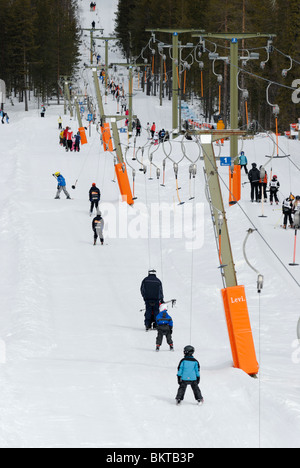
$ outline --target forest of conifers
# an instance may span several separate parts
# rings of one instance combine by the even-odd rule
[[[59,96],[60,91],[58,86],[58,82],[61,76],[72,76],[78,62],[79,48],[79,36],[77,13],[77,2],[73,0],[0,0],[1,47],[0,52],[0,76],[6,83],[8,94],[12,93],[22,101],[27,97],[25,90],[30,89],[43,99],[53,96]]]
[[[268,102],[280,105],[280,131],[287,129],[289,124],[300,118],[300,106],[292,102],[292,85],[295,79],[300,79],[300,6],[298,0],[288,0],[284,2],[276,0],[120,0],[116,20],[116,31],[126,58],[141,61],[141,57],[146,57],[151,64],[153,59],[150,48],[143,51],[151,36],[145,29],[168,28],[204,30],[208,33],[251,33],[276,34],[273,44],[274,49],[263,70],[259,64],[267,60],[267,38],[262,38],[240,42],[240,55],[245,56],[254,51],[260,54],[259,60],[248,61],[244,69],[252,74],[240,73],[240,88],[249,90],[248,109],[250,118],[258,121],[266,129],[275,128],[272,108],[266,101],[266,89],[269,83],[254,76],[255,75],[285,86],[270,85]],[[219,85],[212,69],[212,61],[208,59],[208,53],[203,53],[201,60],[204,64],[204,96],[203,100],[205,116],[210,117],[218,112]],[[223,75],[221,114],[228,124],[229,115],[230,83],[230,66],[223,61],[215,61],[215,73]],[[192,92],[201,97],[201,90],[199,64],[195,62],[187,73],[186,99]],[[221,39],[215,40],[205,42],[206,49],[215,52],[214,42],[218,44],[217,52],[222,57],[229,55],[229,42]],[[166,44],[172,44],[172,35],[164,33],[156,33],[156,39]],[[180,34],[180,41],[184,44],[192,42],[196,45],[200,40],[188,34]],[[245,123],[245,104],[241,97],[240,102],[241,125]],[[155,74],[159,75],[160,62],[156,48],[155,59]],[[288,56],[293,58],[293,66],[284,79],[282,70],[290,68],[291,61]],[[171,60],[167,51],[167,70],[171,71]],[[183,58],[189,54],[188,49],[183,49]],[[151,43],[151,50],[155,48],[154,43]],[[243,68],[242,60],[239,67]]]

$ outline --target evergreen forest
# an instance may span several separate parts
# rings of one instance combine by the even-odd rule
[[[275,82],[269,87],[268,98],[270,104],[277,103],[280,108],[280,131],[288,129],[288,125],[300,118],[300,106],[292,102],[292,85],[296,79],[300,79],[300,6],[298,0],[288,0],[284,2],[277,0],[163,0],[120,0],[116,17],[116,31],[126,58],[131,61],[146,59],[152,66],[152,71],[148,74],[151,81],[157,81],[163,66],[157,46],[159,41],[167,45],[172,43],[171,33],[156,32],[150,48],[146,47],[152,34],[145,29],[188,29],[203,30],[207,33],[256,33],[276,35],[267,51],[268,38],[258,38],[240,41],[240,57],[248,57],[250,53],[259,53],[259,58],[255,60],[240,60],[239,65],[241,69],[239,88],[248,90],[249,96],[246,104],[241,93],[240,106],[240,124],[245,126],[247,114],[251,120],[258,121],[266,130],[274,129],[273,107],[267,103],[267,95],[266,90],[270,82]],[[182,49],[182,57],[192,64],[186,73],[183,99],[189,99],[192,95],[202,98],[205,117],[210,118],[219,112],[228,125],[229,121],[230,79],[230,64],[223,60],[216,60],[213,71],[212,60],[208,58],[209,52],[217,52],[221,58],[229,55],[230,42],[223,39],[211,39],[205,41],[205,49],[198,54],[197,61],[189,55],[189,49]],[[188,33],[179,35],[182,45],[199,43],[199,39]],[[170,78],[171,62],[169,49],[165,49],[166,63],[165,85]],[[219,85],[217,78],[219,74],[223,77],[220,100]],[[198,62],[202,61],[204,66],[202,80]],[[156,87],[152,86],[149,92],[156,92]]]
[[[79,50],[79,32],[77,16],[77,2],[73,0],[0,0],[1,45],[0,52],[0,78],[6,82],[7,94],[19,97],[20,102],[24,101],[27,111],[27,101],[31,90],[43,100],[56,95],[59,101],[61,90],[58,83],[62,76],[72,77],[78,64]]]

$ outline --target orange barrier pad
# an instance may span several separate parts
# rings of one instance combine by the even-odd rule
[[[229,201],[230,204],[234,204],[239,201],[241,200],[241,166],[239,165],[235,165],[233,175],[231,172],[231,168],[229,168],[229,186],[230,190]]]
[[[104,151],[108,151],[113,152],[113,144],[111,136],[110,126],[109,123],[104,123],[102,128],[101,126],[101,128]]]
[[[84,127],[80,127],[79,130],[81,138],[81,144],[83,145],[88,143],[85,131],[85,128]]]
[[[127,172],[126,165],[120,163],[115,165],[115,169],[119,186],[120,192],[122,196],[123,201],[127,202],[129,205],[133,205],[134,203],[133,197]]]
[[[230,341],[234,363],[234,367],[241,369],[249,375],[254,375],[258,373],[259,369],[259,365],[257,361],[253,338],[244,286],[237,286],[235,287],[230,287],[222,290],[223,299],[227,323]]]

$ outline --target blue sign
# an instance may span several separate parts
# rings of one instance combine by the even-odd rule
[[[93,121],[93,114],[88,114],[87,119],[89,122]]]
[[[232,38],[232,42],[233,44],[237,44],[238,43],[238,39],[236,38]]]
[[[220,157],[220,160],[221,166],[231,166],[231,161],[232,161],[231,157]]]

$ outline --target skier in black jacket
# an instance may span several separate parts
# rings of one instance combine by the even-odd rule
[[[150,270],[148,276],[143,281],[141,287],[141,293],[145,302],[146,308],[145,319],[145,323],[146,331],[150,330],[153,323],[153,328],[157,327],[156,326],[156,316],[158,315],[160,303],[164,302],[163,288],[160,280],[156,276],[156,270]]]
[[[94,207],[96,207],[97,213],[98,214],[99,214],[99,210],[98,207],[101,196],[100,190],[97,187],[95,183],[93,183],[91,188],[89,192],[89,199],[91,203],[90,212],[90,216],[92,215]]]
[[[248,176],[251,186],[251,201],[253,202],[255,197],[255,201],[258,202],[259,200],[259,188],[260,176],[260,172],[257,168],[257,164],[253,162],[252,167],[252,168],[249,172]]]

